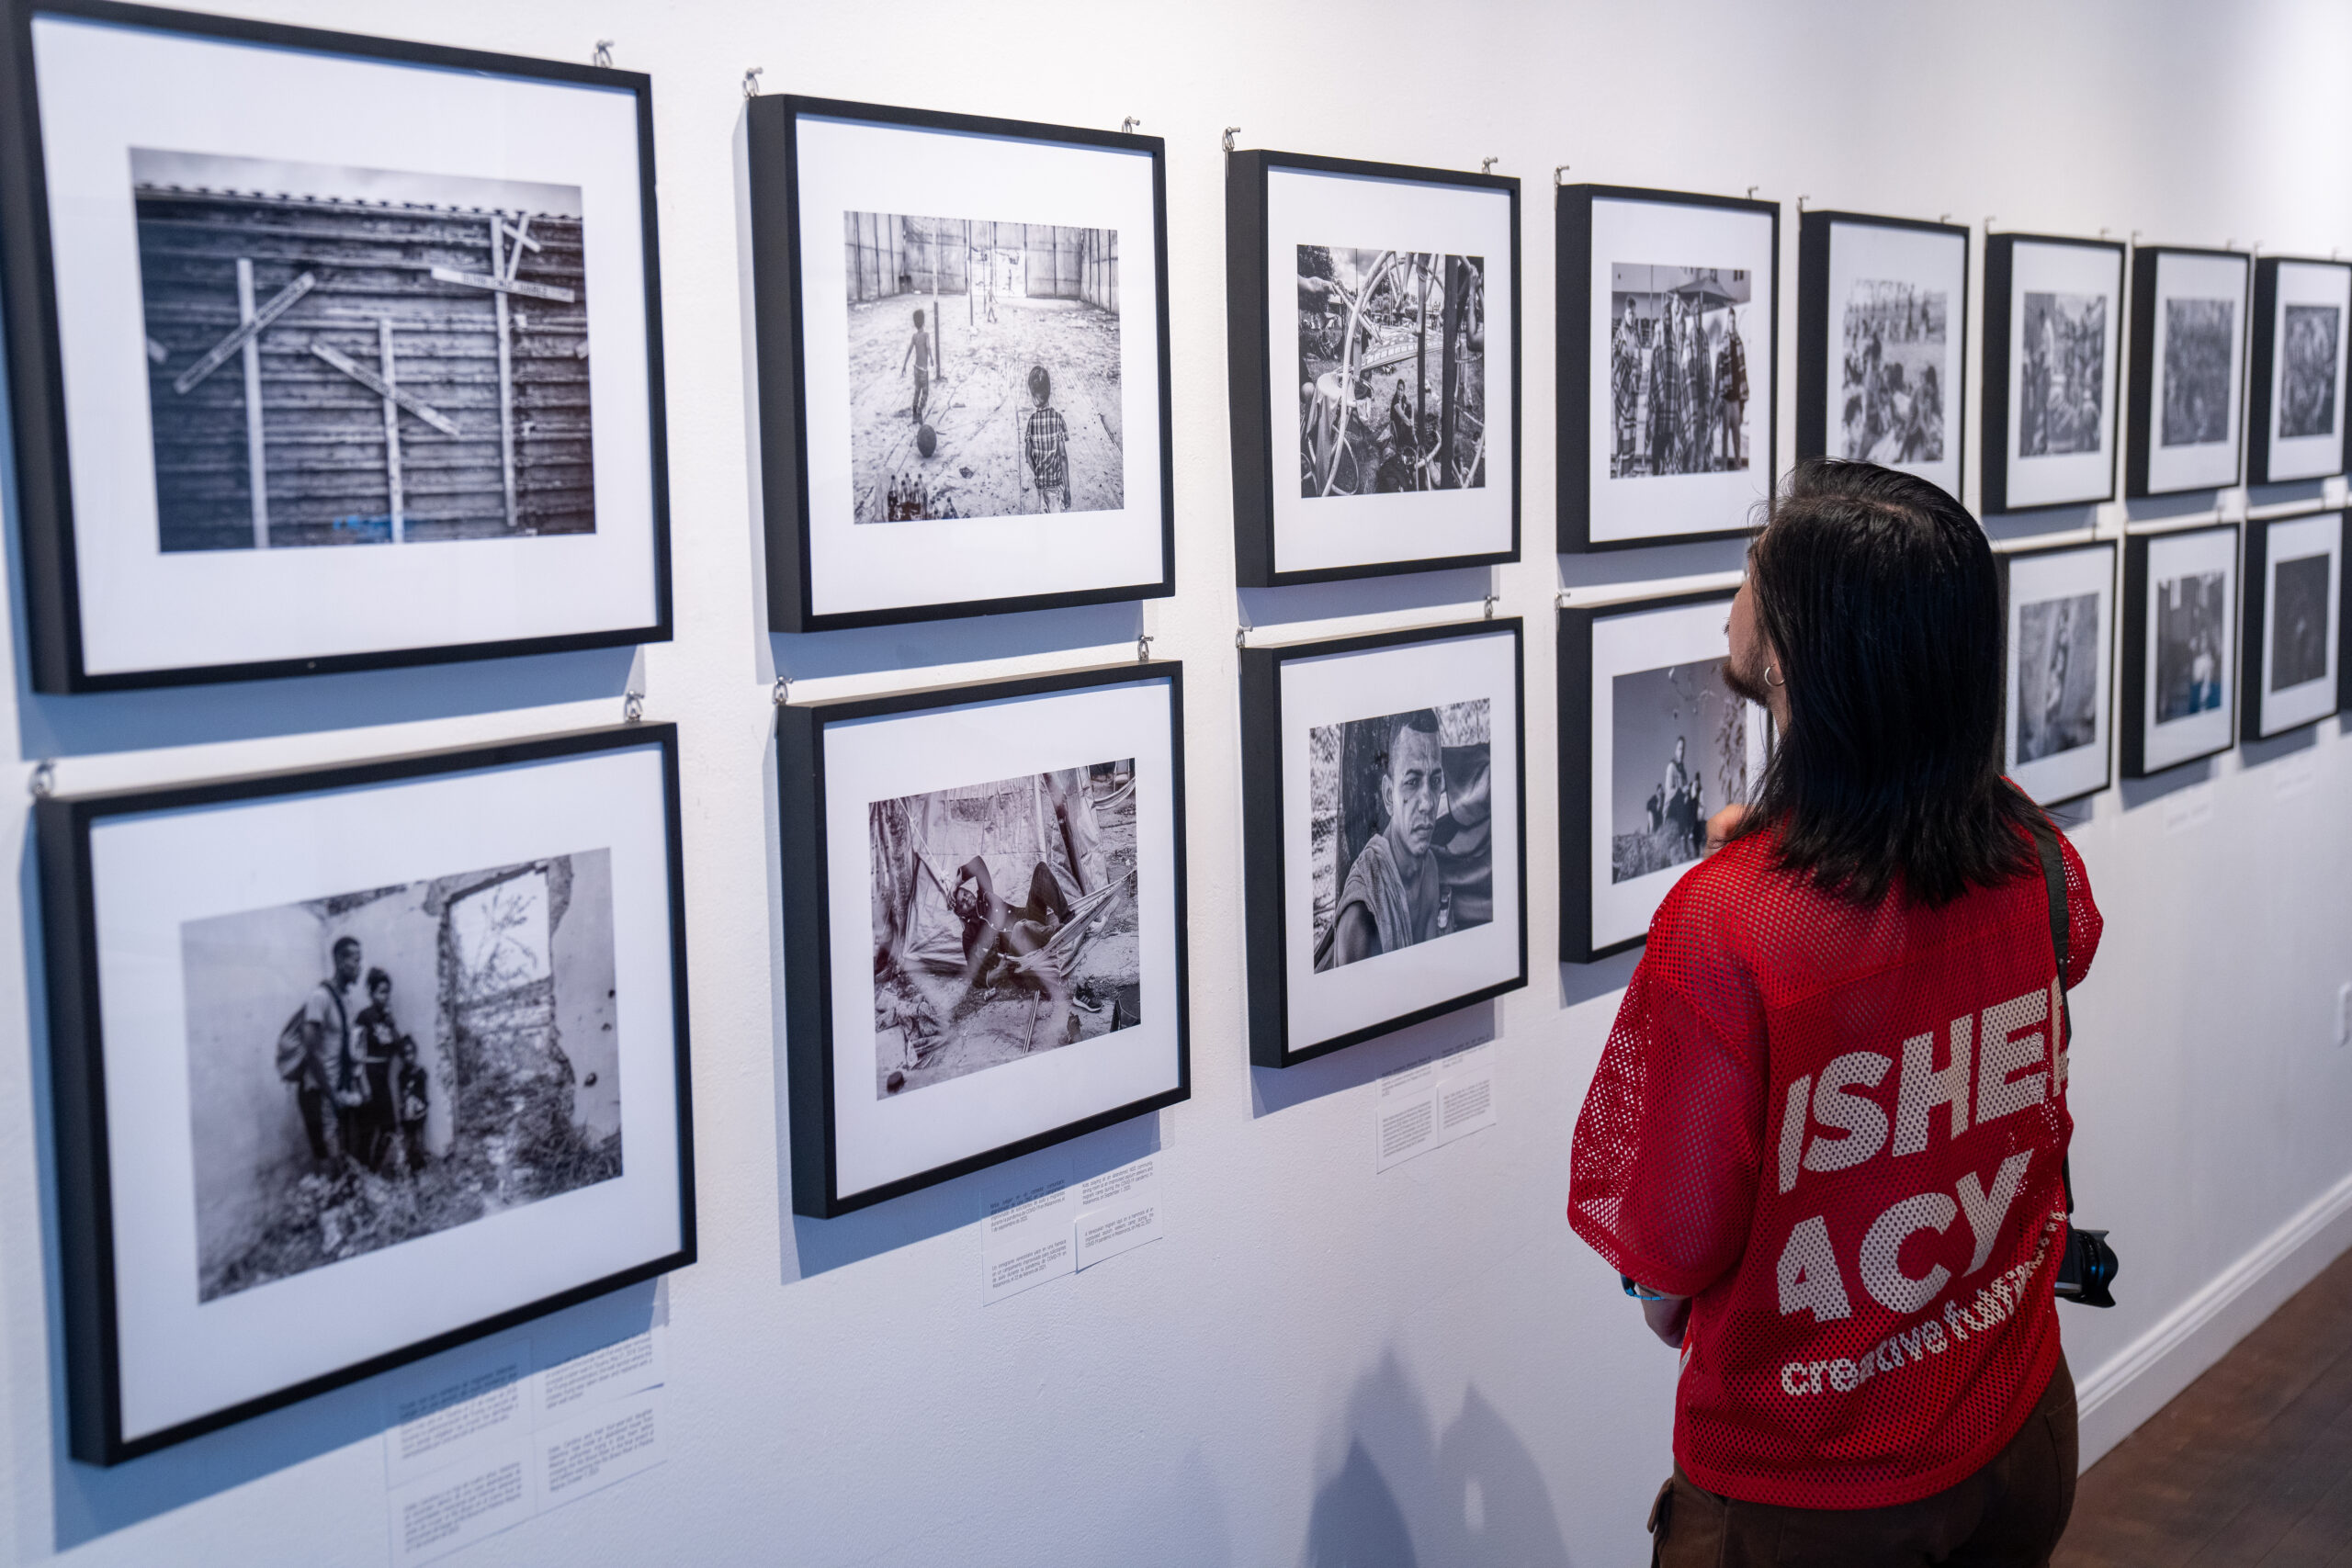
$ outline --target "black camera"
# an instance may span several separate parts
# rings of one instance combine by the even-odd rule
[[[2070,1224],[2053,1288],[2058,1298],[2094,1307],[2111,1307],[2116,1304],[2109,1288],[2120,1267],[2116,1253],[2107,1243],[2108,1231],[2075,1228]]]

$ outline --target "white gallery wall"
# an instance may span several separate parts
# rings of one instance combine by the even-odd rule
[[[1603,1564],[1641,1559],[1643,1514],[1667,1468],[1673,1361],[1563,1221],[1569,1131],[1634,959],[1557,966],[1552,613],[1560,589],[1598,601],[1633,582],[1735,570],[1737,544],[1555,557],[1553,175],[1781,200],[1781,459],[1790,455],[1797,202],[2035,231],[2324,255],[2352,243],[2352,150],[2338,90],[2352,17],[2346,3],[1597,5],[1589,0],[1348,5],[754,0],[277,0],[237,8],[275,20],[584,62],[599,38],[654,83],[679,639],[643,651],[71,699],[28,693],[10,514],[11,733],[20,778],[46,758],[69,793],[453,745],[617,720],[628,687],[683,729],[700,1262],[668,1280],[667,1462],[459,1553],[456,1563]],[[749,445],[741,79],[753,66],[764,89],[1143,131],[1167,138],[1179,594],[1170,601],[820,637],[769,637]],[[771,683],[813,697],[1131,658],[1138,634],[1187,671],[1193,1099],[1153,1118],[831,1223],[793,1219],[783,1178],[782,1009]],[[2075,1172],[2085,1221],[2111,1228],[2125,1262],[2115,1312],[2062,1311],[2068,1354],[2086,1397],[2086,1459],[2146,1416],[2352,1239],[2352,1050],[2337,1046],[2337,987],[2352,978],[2352,752],[2335,721],[2098,796],[2075,829],[2109,930],[2076,1010]],[[1251,147],[1503,172],[1524,179],[1523,562],[1498,570],[1243,594],[1233,589],[1226,389],[1222,130]],[[1235,629],[1265,639],[1474,616],[1487,593],[1527,620],[1532,986],[1491,1008],[1277,1074],[1246,1064]],[[107,1472],[63,1458],[34,877],[20,817],[17,893],[0,908],[0,1546],[16,1562],[382,1564],[388,1557],[382,1389],[367,1383]],[[1159,1149],[1166,1239],[984,1308],[977,1207],[1009,1179],[1103,1168]],[[1498,1043],[1498,1125],[1376,1174],[1372,1112],[1380,1075],[1491,1028]],[[2229,492],[2134,506],[2139,522],[2249,503]],[[2121,526],[2121,506],[2033,520],[2031,529]],[[1967,445],[1973,503],[1978,389],[1972,344]],[[2250,499],[2318,502],[2312,485]]]

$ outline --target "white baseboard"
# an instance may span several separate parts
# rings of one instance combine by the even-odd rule
[[[2267,1237],[2115,1356],[2077,1380],[2082,1466],[2086,1469],[2177,1395],[2352,1245],[2352,1176],[2346,1177]]]

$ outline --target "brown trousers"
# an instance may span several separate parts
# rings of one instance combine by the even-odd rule
[[[1654,1505],[1649,1527],[1654,1538],[1653,1568],[2040,1568],[2048,1563],[2072,1511],[2077,1475],[2077,1413],[2073,1382],[2063,1354],[2039,1403],[2016,1437],[1996,1457],[1966,1480],[1928,1497],[1898,1506],[1849,1510],[1783,1507],[1724,1498],[1694,1484],[1678,1466]]]

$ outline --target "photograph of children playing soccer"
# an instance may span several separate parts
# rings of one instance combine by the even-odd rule
[[[850,211],[844,214],[854,521],[859,524],[1115,510],[1125,507],[1117,231],[1105,229]]]

